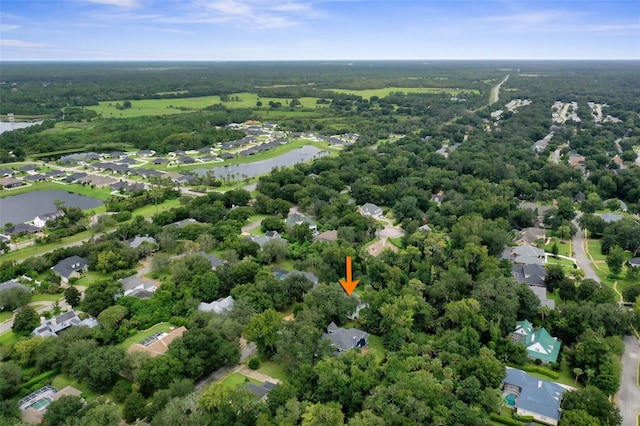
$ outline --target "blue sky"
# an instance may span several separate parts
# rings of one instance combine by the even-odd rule
[[[258,60],[459,59],[640,59],[640,0],[438,0],[60,0],[0,0],[0,59],[5,60]]]

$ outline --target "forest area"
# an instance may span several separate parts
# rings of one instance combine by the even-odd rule
[[[181,193],[169,185],[107,200],[105,210],[114,213],[97,224],[93,241],[16,262],[0,262],[0,283],[28,276],[32,295],[61,294],[71,307],[98,321],[94,328],[74,326],[55,337],[32,336],[41,319],[20,292],[0,292],[1,310],[18,309],[10,339],[0,338],[0,424],[21,425],[19,400],[46,384],[72,383],[83,390],[83,396],[64,396],[50,403],[42,421],[48,425],[105,425],[141,422],[155,426],[216,424],[233,425],[522,425],[541,420],[507,407],[504,378],[513,368],[566,387],[556,413],[558,425],[622,425],[622,417],[612,398],[620,389],[623,338],[640,328],[640,270],[627,261],[640,255],[640,165],[640,94],[636,65],[624,62],[439,62],[427,64],[408,62],[344,63],[318,63],[136,64],[43,64],[3,63],[0,114],[47,117],[41,125],[0,134],[0,162],[12,163],[42,155],[53,163],[59,150],[96,151],[148,149],[164,154],[176,148],[177,135],[191,135],[183,149],[198,149],[241,138],[245,134],[226,125],[264,119],[266,106],[233,108],[233,99],[181,114],[106,119],[90,111],[102,101],[137,104],[135,100],[257,93],[260,98],[281,98],[284,115],[274,121],[282,132],[313,132],[327,136],[352,132],[360,137],[337,154],[274,170],[258,178],[254,189],[239,186],[223,193],[211,190],[200,196]],[[543,238],[529,244],[551,261],[572,237],[587,230],[610,276],[623,291],[589,278],[573,263],[548,262],[540,267],[546,275],[540,283],[553,308],[513,275],[519,262],[503,255],[528,228],[541,228]],[[562,343],[558,357],[551,362],[536,360],[511,334],[525,320]],[[226,379],[205,386],[200,383],[218,369],[243,365],[279,380],[261,400],[251,392],[249,375],[234,385]],[[160,323],[187,329],[158,356],[127,350],[132,341]],[[137,274],[143,262],[149,268],[145,277],[159,284],[147,299],[124,294],[122,280]],[[87,275],[63,284],[50,268],[73,255],[87,260]],[[363,332],[368,343],[337,354],[329,327]],[[337,282],[345,276],[345,258],[352,258],[357,290],[348,297]],[[178,200],[175,207],[143,217],[131,211],[159,200]],[[201,305],[232,297],[234,307],[222,313],[202,312]],[[371,251],[389,225],[401,232],[379,253]],[[574,118],[558,120],[553,104],[576,102]],[[373,90],[400,87],[386,96],[362,96],[333,90]],[[595,122],[589,102],[603,105],[604,115],[617,119]],[[153,237],[155,244],[133,248],[127,243],[136,236]],[[507,76],[497,104],[489,103],[489,91]],[[315,108],[305,108],[291,101],[305,97],[319,99]],[[245,359],[239,340],[255,346],[255,353]],[[367,203],[380,207],[379,215],[362,214]],[[606,223],[603,214],[618,214],[621,219]],[[294,212],[307,219],[293,223],[288,220]],[[319,238],[328,231],[336,234],[330,241]],[[439,89],[421,93],[412,88]],[[256,222],[249,234],[242,228]],[[533,148],[548,137],[543,149]]]

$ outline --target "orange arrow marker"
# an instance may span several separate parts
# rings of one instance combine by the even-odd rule
[[[349,296],[351,295],[360,280],[352,280],[352,272],[351,257],[346,255],[346,280],[339,280],[339,282]]]

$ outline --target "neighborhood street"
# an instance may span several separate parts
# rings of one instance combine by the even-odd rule
[[[640,413],[640,388],[638,385],[638,365],[640,357],[640,340],[632,336],[624,336],[625,350],[621,360],[622,368],[620,390],[616,396],[616,400],[622,416],[623,421],[622,426],[637,426],[637,417]]]
[[[585,248],[586,241],[584,235],[584,230],[580,229],[576,219],[574,223],[578,229],[572,241],[573,257],[578,265],[585,273],[585,278],[592,279],[599,283],[601,282],[593,267],[586,253]]]

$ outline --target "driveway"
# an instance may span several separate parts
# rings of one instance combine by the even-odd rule
[[[616,396],[617,402],[623,421],[622,426],[637,426],[637,417],[640,412],[640,388],[638,385],[638,364],[640,357],[640,340],[632,336],[624,336],[625,350],[621,360],[622,368],[620,390]]]

